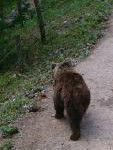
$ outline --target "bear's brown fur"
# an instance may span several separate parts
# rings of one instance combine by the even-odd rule
[[[72,131],[73,132],[70,138],[72,140],[78,140],[80,136],[80,123],[82,118],[88,107],[90,103],[90,92],[84,80],[80,74],[75,72],[73,68],[73,63],[72,65],[71,61],[64,61],[63,63],[59,63],[55,64],[52,65],[53,70],[54,84],[54,99],[53,97],[54,103],[54,107],[56,111],[56,115],[54,116],[58,119],[62,119],[60,118],[64,117],[64,108],[66,109],[70,124]]]

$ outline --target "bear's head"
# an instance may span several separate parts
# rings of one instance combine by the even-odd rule
[[[74,63],[76,62],[71,59],[65,59],[63,62],[59,63],[52,63],[53,77],[54,78],[58,75],[65,71],[69,70],[73,70],[75,66],[76,63]]]

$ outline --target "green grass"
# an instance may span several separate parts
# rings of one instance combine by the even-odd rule
[[[10,70],[0,74],[0,126],[2,127],[7,126],[14,121],[19,114],[24,112],[23,105],[30,103],[33,101],[24,96],[26,92],[30,92],[33,88],[37,88],[39,92],[43,89],[43,85],[50,83],[51,77],[51,67],[50,65],[52,61],[61,61],[68,57],[72,57],[78,59],[84,58],[90,54],[91,49],[98,39],[102,36],[102,32],[101,27],[105,22],[108,18],[111,9],[113,5],[113,0],[108,0],[104,1],[100,0],[69,0],[71,1],[65,0],[60,1],[58,0],[42,0],[43,17],[46,24],[46,43],[43,45],[40,40],[39,31],[37,25],[36,16],[27,19],[24,23],[24,27],[22,29],[19,24],[14,27],[4,30],[0,39],[0,52],[1,50],[0,59],[0,67],[5,66],[6,70],[12,69]],[[15,41],[15,35],[20,34],[21,38],[22,54],[25,67],[27,71],[23,77],[13,70],[15,70],[17,64],[16,60],[17,60]],[[7,4],[8,10],[7,8],[8,13],[14,2],[13,0],[11,7]],[[4,60],[3,58],[3,54],[5,55],[8,51],[8,57],[7,54]],[[9,64],[13,64],[11,68]]]
[[[10,99],[3,103],[0,109],[0,127],[2,125],[11,123],[19,114],[20,113],[24,112],[23,106],[29,102],[28,100],[23,98],[23,100],[21,97],[19,98],[20,97],[16,98]]]
[[[23,76],[21,74],[9,72],[10,73],[5,73],[0,76],[0,111],[0,126],[8,125],[8,124],[12,123],[12,122],[20,113],[24,113],[25,111],[26,110],[22,107],[25,105],[34,103],[34,101],[25,96],[27,92],[28,93],[29,93],[33,90],[31,89],[36,89],[38,93],[39,92],[42,91],[43,87],[41,85],[42,81],[41,80],[41,74],[38,78],[37,76],[37,72],[32,73],[30,77],[30,71],[28,77],[27,74]]]
[[[0,132],[2,135],[2,137],[6,138],[11,137],[15,134],[18,133],[18,129],[15,127],[11,125],[7,126],[4,126],[0,127]]]
[[[107,18],[110,11],[111,5],[113,2],[112,0],[105,1],[97,0],[92,1],[90,0],[85,1],[83,0],[78,1],[76,0],[69,0],[71,1],[64,0],[60,2],[57,0],[51,0],[46,2],[42,0],[42,3],[43,15],[46,25],[46,35],[47,41],[45,45],[41,45],[40,39],[39,32],[36,32],[37,28],[37,24],[36,17],[28,18],[24,24],[24,28],[20,28],[19,24],[13,28],[13,32],[12,33],[12,28],[5,31],[4,35],[5,43],[3,42],[0,44],[3,45],[4,43],[4,54],[9,48],[9,53],[11,50],[14,54],[15,52],[15,36],[20,33],[22,40],[22,54],[25,60],[30,66],[30,63],[35,62],[40,65],[41,60],[47,62],[53,61],[62,60],[62,56],[63,54],[63,59],[68,56],[73,57],[82,58],[86,57],[89,53],[89,47],[91,47],[95,42],[98,38],[102,36],[101,31],[101,25],[106,19]],[[61,53],[60,49],[64,50],[62,54]],[[7,32],[9,32],[9,37],[8,36]],[[5,44],[7,41],[8,45]],[[10,39],[10,40],[8,43],[9,38]]]
[[[13,146],[11,141],[9,140],[5,140],[3,144],[1,145],[0,146],[0,150],[12,150]]]

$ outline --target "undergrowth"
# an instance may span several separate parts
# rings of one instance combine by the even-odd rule
[[[13,146],[11,141],[10,140],[6,140],[6,142],[5,140],[1,146],[0,144],[0,150],[12,150]]]

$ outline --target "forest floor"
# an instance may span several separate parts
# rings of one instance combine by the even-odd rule
[[[25,115],[20,117],[16,120],[15,124],[19,129],[20,133],[13,138],[14,149],[17,150],[113,150],[113,92],[113,14],[109,20],[108,27],[106,34],[103,39],[99,41],[91,55],[83,61],[75,68],[78,72],[82,74],[91,91],[91,103],[87,112],[83,119],[81,126],[82,133],[79,141],[74,142],[69,139],[71,132],[70,128],[66,119],[61,120],[57,120],[51,115],[55,113],[54,112],[52,97],[53,97],[53,91],[51,87],[48,88],[47,94],[47,98],[41,101],[42,105],[46,110],[40,112],[34,113],[29,113]]]

